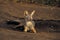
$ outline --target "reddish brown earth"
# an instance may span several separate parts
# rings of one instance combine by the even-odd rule
[[[11,29],[17,26],[17,25],[8,25],[6,23],[7,20],[16,20],[17,19],[19,20],[20,18],[24,18],[23,14],[25,10],[28,10],[29,11],[29,13],[32,12],[32,10],[36,10],[36,12],[34,16],[34,18],[35,20],[57,20],[57,21],[60,20],[60,8],[57,7],[50,7],[50,6],[39,6],[39,5],[34,5],[34,4],[21,4],[21,3],[15,3],[15,2],[6,1],[6,0],[0,0],[0,40],[60,40],[60,32],[49,32],[49,30],[48,27],[50,24],[48,24],[48,21],[40,21],[40,22],[38,22],[38,23],[36,22],[37,23],[36,26],[37,33],[35,34],[35,33],[30,33],[30,32],[25,33],[25,32],[22,32],[20,30],[18,30],[19,27],[15,29]],[[58,25],[59,27],[58,29],[60,31],[60,21],[59,22],[54,22],[52,21],[50,23]],[[42,23],[40,24],[40,23]],[[48,25],[47,25],[48,24]],[[57,29],[56,30],[57,30]]]

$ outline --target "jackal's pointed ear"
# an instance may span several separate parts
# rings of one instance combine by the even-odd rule
[[[31,16],[33,16],[35,12],[35,10],[33,10],[31,14]]]
[[[28,11],[24,11],[24,14],[25,16],[28,15]]]

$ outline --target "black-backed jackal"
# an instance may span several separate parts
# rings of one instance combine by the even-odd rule
[[[32,10],[34,11],[30,14],[29,15],[28,11],[24,11],[25,23],[24,28],[24,32],[28,32],[26,31],[30,30],[35,33],[36,33],[35,24],[34,20],[33,22],[33,17],[32,17],[35,12],[35,10]]]

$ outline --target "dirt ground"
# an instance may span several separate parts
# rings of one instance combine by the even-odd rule
[[[56,33],[46,32],[41,32],[34,34],[36,33],[28,33],[16,31],[5,29],[0,28],[0,40],[60,40],[59,36],[60,38],[60,33]]]
[[[5,0],[0,1],[0,40],[60,40],[60,8],[57,7],[51,7],[51,6],[40,6],[40,5],[35,5],[35,4],[21,4],[21,3],[15,3],[15,2],[5,1]],[[28,32],[26,33],[26,32],[22,32],[20,31],[20,27],[17,27],[17,25],[9,25],[7,24],[7,20],[20,20],[21,21],[21,17],[23,19],[24,18],[23,14],[25,10],[28,10],[30,14],[33,10],[36,10],[36,13],[35,13],[33,18],[34,18],[34,21],[36,22],[36,30],[37,30],[37,33],[30,33],[30,32]],[[51,26],[54,26],[51,28]],[[23,20],[22,21],[23,21]],[[24,22],[23,22],[24,23]],[[14,24],[15,24],[15,23]]]

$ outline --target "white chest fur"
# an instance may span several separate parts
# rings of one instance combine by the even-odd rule
[[[28,21],[27,23],[26,21],[26,26],[30,27],[35,26],[35,25],[34,21]]]

